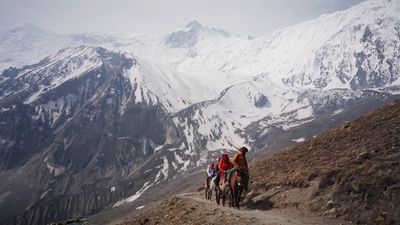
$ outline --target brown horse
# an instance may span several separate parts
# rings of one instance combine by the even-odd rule
[[[243,169],[237,169],[232,176],[230,182],[231,197],[230,202],[233,208],[235,208],[240,209],[240,205],[241,195],[243,191],[243,182],[245,174],[245,170]]]

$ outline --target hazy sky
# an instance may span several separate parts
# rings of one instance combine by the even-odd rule
[[[28,22],[52,30],[65,33],[78,32],[111,31],[137,33],[165,33],[181,27],[194,19],[206,25],[217,27],[239,34],[248,34],[256,36],[267,34],[277,29],[317,17],[322,14],[348,8],[364,0],[65,0],[0,0],[0,27],[9,26],[15,24]]]

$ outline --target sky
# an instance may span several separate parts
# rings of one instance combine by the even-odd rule
[[[156,34],[167,33],[182,27],[192,20],[196,20],[205,25],[221,28],[234,33],[244,35],[260,36],[268,34],[275,30],[315,18],[320,15],[348,8],[365,0],[0,0],[0,27],[7,27],[23,23],[31,23],[40,27],[62,33],[95,32],[109,31],[127,33],[145,33]]]

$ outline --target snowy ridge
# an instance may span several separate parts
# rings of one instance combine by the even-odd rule
[[[151,64],[145,61],[146,60],[138,60],[139,66],[131,68],[132,69],[126,71],[125,75],[131,82],[131,86],[137,86],[135,93],[135,103],[146,102],[151,102],[156,103],[159,101],[167,110],[167,111],[172,113],[178,111],[204,99],[209,99],[217,95],[216,90],[209,87],[198,80],[184,74],[181,74],[171,70],[164,66]]]
[[[102,62],[98,56],[98,52],[92,47],[79,47],[77,48],[70,48],[61,50],[56,54],[46,58],[41,62],[45,66],[36,67],[32,66],[24,69],[17,74],[14,80],[20,88],[16,90],[10,90],[16,87],[7,86],[1,92],[0,99],[4,98],[10,95],[14,95],[18,92],[22,92],[28,90],[37,90],[25,98],[24,103],[29,104],[40,98],[41,95],[54,89],[60,85],[70,80],[75,79],[85,74],[85,73],[101,66]],[[58,73],[54,73],[55,68],[58,68]]]

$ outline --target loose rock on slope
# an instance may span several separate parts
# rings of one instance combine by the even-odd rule
[[[314,211],[335,217],[342,217],[357,224],[400,224],[400,105],[400,101],[396,101],[374,112],[367,114],[352,122],[344,124],[317,137],[295,146],[287,151],[274,156],[253,166],[252,175],[253,182],[251,187],[255,192],[254,197],[248,200],[249,204],[256,200],[271,198],[276,207],[284,208],[289,206]]]

